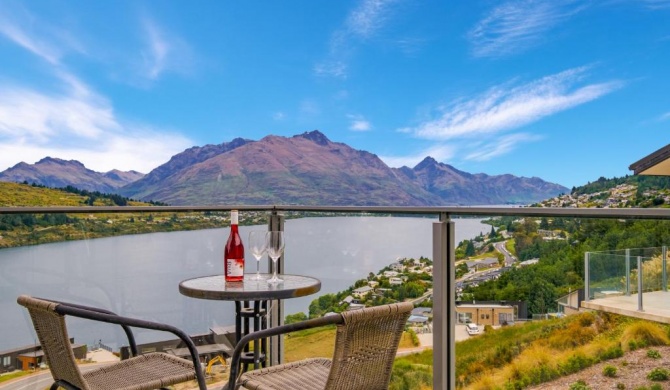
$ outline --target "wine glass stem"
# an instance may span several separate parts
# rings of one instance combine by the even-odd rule
[[[273,271],[273,280],[276,280],[277,278],[277,268],[278,266],[277,261],[278,260],[273,258],[273,266],[274,264]]]
[[[260,277],[260,259],[257,259],[257,277]]]

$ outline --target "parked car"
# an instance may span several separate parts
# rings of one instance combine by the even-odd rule
[[[481,333],[477,324],[469,323],[467,324],[466,325],[466,330],[469,335],[475,335]]]

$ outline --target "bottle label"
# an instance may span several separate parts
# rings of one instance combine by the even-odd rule
[[[227,275],[225,276],[232,277],[242,277],[244,273],[244,259],[227,259]]]
[[[232,210],[231,213],[231,225],[238,225],[238,211],[236,210]]]

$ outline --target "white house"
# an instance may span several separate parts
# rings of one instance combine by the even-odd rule
[[[369,286],[364,286],[353,290],[352,295],[358,298],[362,298],[369,293],[373,291],[373,288],[368,285]]]
[[[389,279],[389,283],[392,285],[401,285],[403,284],[403,280],[400,278],[396,277],[392,277]]]
[[[398,275],[398,272],[394,271],[384,271],[384,276],[388,278],[395,277]]]

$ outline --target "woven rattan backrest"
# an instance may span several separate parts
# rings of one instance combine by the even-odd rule
[[[64,380],[82,389],[89,389],[77,366],[67,331],[64,317],[56,312],[55,308],[59,304],[23,295],[18,298],[17,302],[28,309],[36,332],[54,380]]]
[[[326,385],[326,390],[370,390],[387,389],[389,384],[392,366],[401,336],[413,306],[413,303],[400,303],[343,312],[344,324],[338,325],[335,349],[332,366]]]

